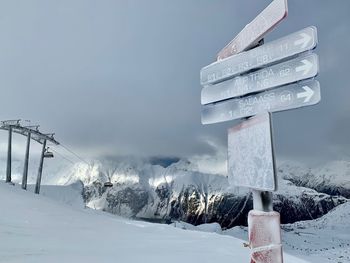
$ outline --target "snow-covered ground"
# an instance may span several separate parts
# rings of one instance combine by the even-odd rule
[[[81,208],[85,207],[85,204],[82,198],[82,196],[83,186],[81,182],[77,182],[72,184],[64,186],[58,185],[42,185],[40,189],[40,195],[44,196],[64,204],[67,205],[77,208]],[[34,193],[35,185],[28,185],[27,190]],[[20,187],[19,184],[18,187]]]
[[[56,184],[50,186],[42,185],[40,196],[32,194],[33,186],[26,192],[21,190],[19,186],[11,186],[0,182],[1,211],[0,215],[0,262],[57,262],[63,260],[70,262],[116,262],[136,262],[163,261],[165,257],[167,262],[207,262],[211,261],[234,262],[249,262],[249,250],[242,245],[247,238],[246,228],[237,227],[223,231],[218,224],[195,226],[181,222],[168,226],[128,220],[99,211],[85,209],[81,194],[83,185],[77,179],[88,185],[96,181],[112,181],[115,185],[134,184],[155,188],[163,184],[171,184],[175,192],[190,184],[206,186],[212,193],[220,192],[227,188],[226,177],[219,175],[201,174],[208,169],[197,160],[190,162],[183,160],[166,168],[139,161],[128,161],[110,164],[95,162],[90,165],[78,163],[71,167],[53,167],[44,171],[43,183]],[[284,249],[287,253],[312,263],[350,262],[350,204],[345,203],[320,219],[285,225],[282,232]],[[336,162],[314,170],[298,165],[282,164],[279,169],[279,177],[295,182],[299,185],[331,193],[349,193],[350,162]],[[305,192],[311,194],[316,192],[310,189],[296,186],[288,181],[280,180],[278,193],[291,200],[298,198]],[[14,167],[13,182],[21,182],[21,163]],[[86,204],[92,207],[104,207],[96,201],[106,202],[102,199]],[[291,257],[286,256],[286,262],[303,262]],[[35,172],[31,172],[29,183],[35,182]],[[234,189],[236,195],[244,195],[246,191]],[[0,176],[4,178],[3,171]]]
[[[294,254],[311,262],[320,263],[350,263],[350,204],[348,201],[347,203],[340,205],[324,216],[316,220],[302,221],[291,224],[282,225],[282,237],[284,249],[287,253]],[[225,231],[222,233],[239,238],[245,238],[247,235],[247,228],[241,227],[235,227]]]
[[[37,263],[44,262],[85,262],[138,262],[166,263],[193,262],[249,262],[249,249],[243,247],[243,241],[233,237],[213,233],[194,231],[186,231],[167,225],[154,224],[124,219],[102,212],[81,208],[77,203],[63,204],[64,198],[59,201],[52,200],[60,194],[36,195],[29,191],[23,191],[17,186],[13,186],[0,182],[0,197],[2,201],[0,205],[0,262],[33,262]],[[299,263],[308,262],[285,254],[285,263]],[[51,192],[60,191],[59,188],[51,187]]]

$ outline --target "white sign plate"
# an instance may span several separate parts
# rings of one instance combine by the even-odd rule
[[[263,191],[276,191],[276,184],[275,161],[273,147],[271,117],[269,113],[266,112],[262,114],[255,116],[250,119],[243,122],[228,130],[228,173],[229,183],[235,186],[239,186],[246,187]]]
[[[221,60],[228,57],[246,50],[257,44],[265,35],[276,27],[279,22],[280,22],[287,16],[288,12],[287,0],[273,0],[271,4],[264,9],[254,20],[244,27],[244,29],[226,46],[220,51],[217,57],[217,60]]]
[[[209,85],[203,88],[201,94],[201,103],[206,104],[240,96],[261,91],[295,82],[314,77],[318,74],[319,68],[318,56],[315,54],[306,54],[285,62],[261,69],[245,75],[238,76],[232,79],[213,85]]]
[[[200,76],[201,85],[205,86],[206,85],[218,83],[231,78],[237,75],[244,73],[253,69],[260,68],[294,56],[303,52],[314,49],[317,44],[317,29],[314,27],[309,27],[287,36],[252,49],[213,63],[201,69]]]
[[[241,98],[232,99],[212,104],[203,105],[201,114],[202,124],[209,124],[227,121],[252,116],[266,111],[273,112],[281,111],[303,107],[317,104],[321,98],[319,81],[313,80],[284,86]]]

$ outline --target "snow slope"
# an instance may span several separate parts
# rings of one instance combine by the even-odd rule
[[[40,191],[40,195],[47,197],[54,200],[70,206],[78,208],[82,208],[86,206],[82,197],[83,185],[82,183],[78,181],[78,182],[68,185],[63,186],[59,185],[41,185]],[[34,193],[35,185],[28,185],[27,190]],[[19,185],[15,185],[19,187],[21,186]]]
[[[150,262],[154,263],[215,262],[249,262],[249,250],[241,245],[243,241],[232,237],[209,233],[182,230],[166,225],[162,225],[124,219],[104,213],[87,209],[77,208],[57,202],[44,196],[31,193],[4,183],[0,183],[0,209],[1,213],[0,220],[0,262],[19,262],[34,263],[47,262],[53,263],[58,262],[126,262],[131,263]],[[306,262],[286,254],[285,263],[301,263]]]
[[[326,263],[336,262],[339,263],[346,263],[350,262],[350,203],[348,202],[337,207],[324,216],[318,219],[310,221],[303,221],[283,226],[284,232],[285,244],[287,251],[305,256],[311,256],[315,262]],[[305,244],[302,246],[299,244]]]
[[[315,263],[346,263],[350,262],[350,203],[348,202],[334,208],[332,211],[322,217],[315,220],[303,221],[297,222],[293,224],[287,224],[282,226],[282,239],[284,250],[288,253],[293,254]],[[224,234],[244,239],[247,235],[247,229],[243,227],[236,227],[222,232],[225,233]]]

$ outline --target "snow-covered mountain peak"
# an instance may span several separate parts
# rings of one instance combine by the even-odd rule
[[[335,184],[345,184],[350,187],[350,162],[348,161],[333,161],[329,163],[328,164],[318,168],[314,169],[314,173],[318,175],[317,179],[319,184],[321,181],[325,181],[326,183]]]

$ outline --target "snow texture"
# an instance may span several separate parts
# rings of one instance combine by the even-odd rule
[[[302,221],[291,224],[282,225],[282,243],[284,251],[290,254],[296,255],[310,262],[319,263],[346,263],[350,262],[350,220],[350,202],[340,205],[324,216],[315,220]],[[249,231],[244,227],[234,227],[234,228],[223,231],[223,234],[245,239]]]
[[[130,263],[149,262],[156,263],[203,262],[249,262],[250,251],[242,246],[243,241],[232,237],[209,233],[194,231],[185,231],[166,225],[154,224],[124,219],[97,211],[68,206],[41,195],[37,195],[5,183],[0,183],[1,212],[0,223],[0,262],[13,263],[25,262],[30,263],[82,262],[86,263],[105,262],[126,262]],[[305,263],[306,261],[285,254],[285,263]],[[55,191],[56,187],[50,190]],[[56,193],[51,196],[58,196]]]

